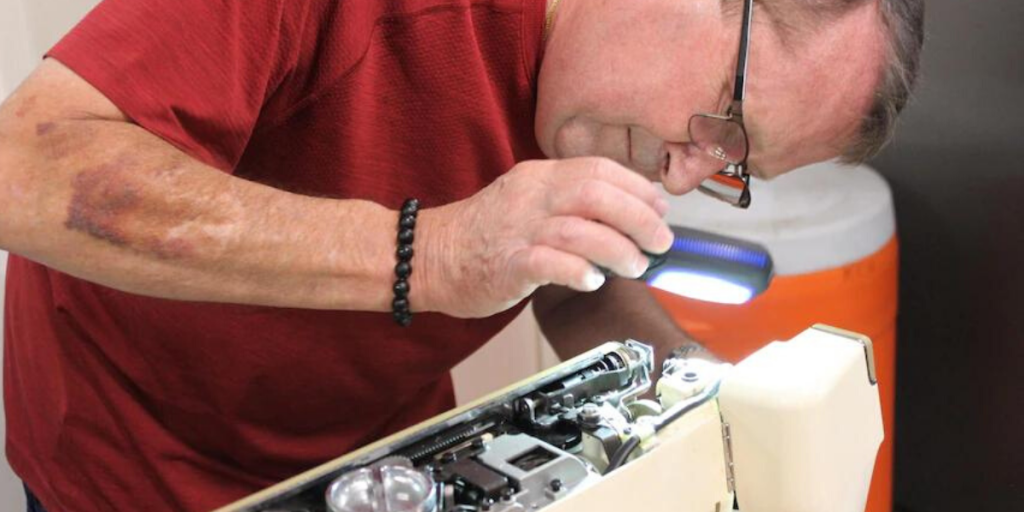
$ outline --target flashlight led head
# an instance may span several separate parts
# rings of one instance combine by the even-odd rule
[[[755,243],[688,228],[673,226],[675,240],[670,250],[664,254],[651,256],[649,270],[640,278],[651,286],[671,293],[699,300],[729,304],[741,304],[758,295],[768,288],[773,275],[773,264],[767,249]]]

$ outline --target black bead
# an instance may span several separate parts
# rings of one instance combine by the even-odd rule
[[[396,251],[397,258],[401,261],[409,261],[413,258],[414,252],[412,245],[399,245]]]
[[[420,204],[418,200],[413,198],[405,200],[402,207],[403,214],[408,213],[414,214],[419,208]]]
[[[399,224],[400,229],[410,229],[415,228],[416,224],[416,215],[403,215],[400,219]]]
[[[412,246],[414,239],[414,230],[416,226],[416,219],[419,207],[419,201],[410,197],[403,202],[399,219],[399,228],[397,237],[398,245],[396,252],[398,262],[395,267],[395,274],[397,279],[393,286],[394,294],[392,305],[393,318],[398,325],[405,327],[411,324],[412,315],[408,298],[410,287],[407,278],[412,274],[412,267],[410,262],[414,254]]]
[[[403,327],[408,327],[411,323],[412,317],[410,313],[403,311],[396,311],[393,313],[393,317],[397,324]]]
[[[399,280],[394,283],[393,289],[396,297],[404,298],[409,294],[410,288],[408,282],[404,280]]]
[[[409,262],[402,261],[395,265],[395,272],[396,276],[403,279],[408,277],[412,272],[412,268]]]

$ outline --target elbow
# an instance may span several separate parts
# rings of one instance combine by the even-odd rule
[[[23,180],[20,173],[16,169],[23,157],[20,156],[19,144],[0,126],[0,249],[11,250],[15,233],[18,229],[18,218],[23,214],[22,209],[23,196],[25,195]]]
[[[38,200],[39,194],[34,192],[35,182],[31,169],[39,167],[32,162],[39,162],[41,157],[39,145],[32,136],[37,129],[37,122],[24,116],[16,116],[18,111],[5,104],[0,110],[0,249],[18,253],[19,243],[32,231],[32,220],[36,215],[35,211],[42,206]]]

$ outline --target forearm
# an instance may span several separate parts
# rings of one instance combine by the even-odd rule
[[[369,202],[320,199],[287,193],[230,176],[193,160],[164,141],[131,123],[108,120],[82,119],[49,119],[43,114],[33,122],[20,122],[15,101],[0,111],[0,202],[4,205],[0,225],[0,246],[61,271],[124,291],[167,298],[302,307],[384,311],[390,306],[396,213]]]
[[[129,292],[177,299],[371,311],[390,310],[398,214],[366,201],[342,201],[298,196],[232,177],[192,159],[161,139],[134,125],[110,99],[60,63],[47,59],[0,110],[0,206],[0,246],[68,273]],[[416,228],[409,301],[414,311],[436,311],[459,317],[485,317],[509,308],[548,282],[589,292],[603,281],[590,262],[633,276],[647,259],[640,252],[663,252],[671,244],[672,234],[661,218],[668,206],[651,183],[613,161],[600,158],[522,162],[469,198],[419,212]],[[338,169],[334,172],[361,172],[357,169]]]
[[[539,291],[535,299],[535,310],[542,330],[561,359],[568,359],[607,341],[618,341],[632,339],[652,345],[655,350],[656,361],[660,362],[674,349],[684,345],[697,343],[678,327],[642,282],[623,278],[614,278],[598,291],[586,294],[574,293],[564,289]]]

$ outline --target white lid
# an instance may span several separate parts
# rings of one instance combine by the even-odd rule
[[[895,233],[895,220],[890,189],[884,179],[874,170],[865,166],[847,166],[833,162],[824,162],[795,170],[770,181],[752,179],[751,184],[752,204],[747,210],[739,209],[695,191],[680,197],[667,196],[671,208],[666,218],[670,224],[694,228],[758,242],[766,246],[772,255],[777,275],[801,274],[838,267],[863,259],[881,249]]]

